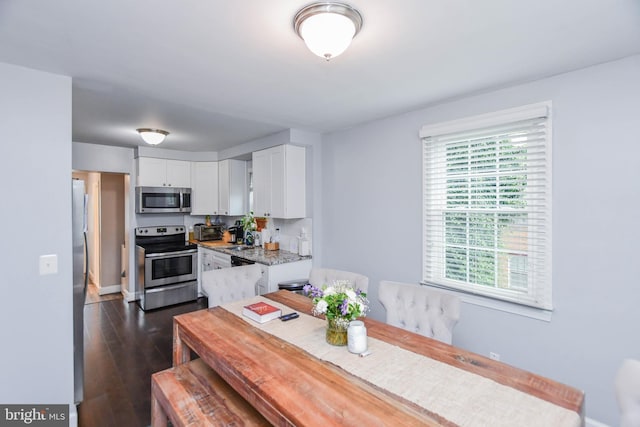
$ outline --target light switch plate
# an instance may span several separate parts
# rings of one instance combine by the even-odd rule
[[[57,274],[58,270],[58,260],[56,254],[50,254],[48,255],[41,255],[39,261],[39,267],[40,275]]]

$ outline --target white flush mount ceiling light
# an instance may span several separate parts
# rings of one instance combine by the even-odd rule
[[[331,2],[320,2],[308,5],[299,11],[294,18],[294,28],[297,34],[302,38],[309,49],[315,54],[326,59],[327,61],[339,55],[345,51],[355,36],[360,31],[363,22],[361,14],[357,10],[346,4]]]
[[[144,128],[138,128],[137,131],[145,142],[151,145],[157,145],[163,142],[165,138],[170,132],[158,129]]]

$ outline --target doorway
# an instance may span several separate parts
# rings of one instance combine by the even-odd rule
[[[87,241],[89,260],[85,267],[89,278],[89,286],[86,302],[97,302],[103,299],[111,299],[117,296],[127,287],[128,254],[126,252],[126,205],[129,174],[85,171],[73,171],[72,177],[85,181],[85,188],[88,195],[87,218]]]

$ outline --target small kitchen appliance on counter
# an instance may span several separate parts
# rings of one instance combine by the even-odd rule
[[[195,224],[194,227],[194,236],[196,240],[203,241],[222,240],[224,230],[224,226],[221,224],[215,225]]]
[[[242,226],[240,225],[236,225],[228,228],[231,234],[233,243],[242,244],[244,243],[244,230]]]

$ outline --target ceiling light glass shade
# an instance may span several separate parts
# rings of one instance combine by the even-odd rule
[[[165,138],[169,133],[169,132],[162,130],[158,129],[142,128],[138,128],[137,131],[145,142],[151,145],[157,145],[163,142]]]
[[[309,49],[315,54],[329,60],[343,53],[348,47],[352,40],[362,27],[362,17],[358,11],[345,4],[339,3],[326,2],[312,4],[299,11],[294,18],[294,28],[298,35],[302,38]]]

